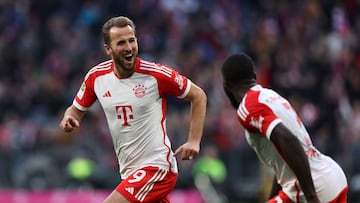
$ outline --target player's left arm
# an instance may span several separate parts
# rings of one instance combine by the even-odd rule
[[[309,203],[320,203],[316,193],[313,181],[311,174],[309,163],[306,155],[299,141],[295,135],[285,126],[281,122],[275,126],[271,134],[270,138],[283,158],[287,162],[288,166],[292,169],[298,180],[306,198]]]
[[[181,153],[183,160],[198,156],[200,149],[200,145],[203,132],[203,129],[205,121],[206,109],[207,101],[207,97],[204,91],[199,87],[196,84],[192,83],[189,93],[183,98],[191,103],[190,114],[190,125],[189,130],[188,141],[184,144],[179,147],[175,152],[175,156]]]

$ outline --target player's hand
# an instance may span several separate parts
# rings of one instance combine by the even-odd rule
[[[181,159],[184,160],[191,160],[198,156],[199,154],[200,147],[199,144],[188,142],[186,142],[186,143],[182,145],[174,152],[174,156],[176,156],[181,153]]]
[[[80,122],[73,117],[71,116],[64,116],[64,117],[60,123],[59,125],[61,129],[62,128],[65,132],[72,132],[75,128],[79,128],[80,126]]]

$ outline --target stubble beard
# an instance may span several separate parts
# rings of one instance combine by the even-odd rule
[[[135,66],[135,61],[136,60],[132,59],[133,61],[131,66],[130,67],[125,65],[122,60],[115,56],[114,55],[113,59],[115,63],[115,69],[116,67],[118,74],[123,77],[124,77],[128,76],[133,73]]]

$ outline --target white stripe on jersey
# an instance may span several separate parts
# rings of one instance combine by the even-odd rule
[[[150,192],[153,187],[155,182],[163,180],[165,176],[167,171],[163,169],[159,168],[159,169],[149,181],[145,184],[144,185],[135,196],[138,200],[142,202],[145,198],[148,193]]]
[[[156,68],[160,68],[169,73],[170,74],[172,73],[172,69],[171,69],[164,65],[162,65],[159,67],[160,66],[154,63],[155,62],[150,62],[142,60],[141,63],[142,64],[146,65],[144,64],[146,64],[151,67],[155,66]]]
[[[245,121],[247,116],[249,115],[249,113],[245,106],[245,102],[242,102],[240,103],[240,107],[237,112],[241,119]],[[243,101],[245,101],[246,97],[246,95],[243,99]]]
[[[87,74],[85,78],[85,81],[89,76],[89,75],[95,72],[100,71],[111,69],[112,60],[108,60],[108,61],[103,62],[97,65],[90,70]]]
[[[96,66],[96,67],[90,70],[88,75],[93,73],[96,72],[100,71],[107,70],[111,69],[111,66],[109,66],[111,64],[108,64],[108,66],[101,67]]]
[[[145,63],[142,61],[139,68],[143,70],[146,70],[160,73],[166,76],[171,78],[172,73],[173,72],[168,70],[163,66],[159,66],[153,63]]]
[[[112,66],[108,66],[112,64],[112,60],[108,60],[108,61],[103,62],[99,64],[92,68],[89,72],[94,72],[99,69],[104,68],[108,68]]]
[[[102,62],[96,66],[107,66],[107,65],[112,63],[112,59],[109,59],[109,60]]]

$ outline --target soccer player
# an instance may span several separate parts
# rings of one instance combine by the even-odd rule
[[[302,122],[288,101],[273,90],[265,88],[256,83],[256,79],[255,66],[253,61],[247,54],[241,53],[229,56],[222,65],[222,71],[224,90],[232,105],[237,111],[237,118],[244,128],[247,141],[257,154],[259,158],[264,164],[273,169],[275,175],[274,182],[268,203],[293,203],[346,203],[348,187],[346,177],[343,171],[340,167],[334,160],[318,151],[313,144],[309,135]]]
[[[112,58],[95,66],[87,73],[81,86],[70,107],[65,111],[64,116],[59,125],[66,132],[70,132],[79,127],[85,112],[98,100],[104,110],[118,160],[122,181],[104,201],[105,203],[154,202],[164,203],[169,201],[169,193],[174,189],[178,173],[176,155],[181,154],[182,161],[195,158],[199,153],[206,111],[207,97],[203,90],[187,78],[168,66],[144,60],[138,57],[138,46],[135,26],[132,20],[123,16],[110,18],[103,26],[102,30],[105,52]],[[182,145],[173,153],[166,130],[166,95],[171,95],[191,102],[190,114],[191,112],[190,124],[187,142]]]

